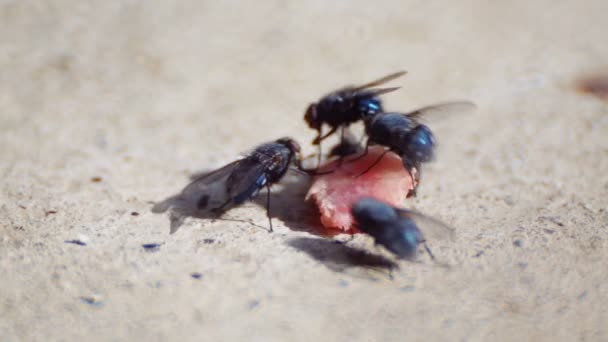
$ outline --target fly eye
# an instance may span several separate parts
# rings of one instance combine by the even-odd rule
[[[317,110],[317,106],[314,102],[313,104],[310,104],[305,113],[304,120],[306,121],[310,128],[315,129],[321,128],[320,127],[320,123],[318,120]]]

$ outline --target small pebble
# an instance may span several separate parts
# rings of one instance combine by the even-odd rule
[[[583,291],[578,297],[578,300],[582,300],[581,301],[585,299],[586,299],[586,298],[588,295],[588,291],[587,290]]]
[[[198,280],[199,279],[203,278],[203,274],[202,274],[198,272],[195,272],[191,274],[191,277]]]
[[[96,295],[98,294],[94,294],[89,296],[84,296],[80,297],[81,300],[86,303],[93,306],[97,306],[98,307],[103,305],[103,301],[101,297],[102,296]]]
[[[68,240],[64,241],[64,243],[75,244],[81,246],[86,246],[87,244],[87,243],[81,240],[77,239],[72,239],[74,240]]]
[[[513,240],[513,245],[516,247],[522,247],[523,245],[523,241],[519,240],[515,240],[514,242]]]
[[[156,243],[150,243],[146,244],[142,244],[142,246],[146,251],[151,252],[155,252],[159,250],[161,245],[162,244]]]
[[[403,292],[413,292],[415,290],[415,286],[411,285],[407,285],[407,286],[402,287],[399,289]]]
[[[258,300],[253,300],[249,302],[248,305],[249,310],[252,310],[258,307],[260,303],[260,301]]]
[[[92,177],[91,180],[91,182],[97,183],[102,181],[102,178],[100,177]]]
[[[131,216],[137,216],[141,215],[137,212],[133,211],[132,213],[131,211]]]

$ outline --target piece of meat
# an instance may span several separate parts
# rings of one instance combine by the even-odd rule
[[[364,157],[352,162],[343,161],[339,168],[337,159],[321,167],[320,171],[336,170],[328,174],[316,176],[306,196],[307,201],[312,199],[319,209],[323,226],[328,229],[337,230],[347,233],[358,233],[357,229],[353,227],[353,219],[350,212],[352,205],[362,197],[372,197],[395,206],[402,206],[404,201],[414,189],[414,184],[412,178],[403,165],[400,157],[391,152],[387,153],[379,163],[366,173],[358,177],[365,170],[384,152],[384,148],[376,146],[370,148],[369,153]],[[351,156],[346,160],[355,158]]]

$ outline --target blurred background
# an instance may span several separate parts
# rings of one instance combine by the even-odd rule
[[[258,1],[116,1],[0,1],[0,185],[0,267],[5,275],[0,283],[0,340],[149,338],[153,339],[358,340],[429,339],[433,340],[606,339],[606,267],[608,248],[608,141],[606,40],[608,3],[604,1],[433,1]],[[306,106],[328,92],[345,85],[362,83],[398,70],[408,70],[408,75],[392,83],[403,88],[385,96],[386,109],[404,111],[447,100],[468,99],[479,105],[477,113],[431,122],[441,146],[437,161],[429,166],[417,198],[407,204],[456,226],[458,239],[437,248],[438,257],[451,267],[440,267],[429,261],[401,264],[391,280],[386,270],[369,269],[348,257],[354,250],[317,238],[313,227],[291,230],[289,221],[306,221],[309,209],[294,208],[272,236],[248,223],[194,220],[170,237],[167,216],[150,214],[150,204],[178,192],[194,172],[223,165],[262,142],[289,135],[299,141],[308,153],[315,151],[309,143],[315,135],[302,120]],[[236,210],[237,217],[265,225],[264,209],[252,205]],[[369,240],[357,236],[352,246],[374,251]],[[156,253],[144,252],[141,243],[163,243]],[[88,242],[84,247],[63,242],[73,238]]]

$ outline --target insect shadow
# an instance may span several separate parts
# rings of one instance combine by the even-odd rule
[[[354,267],[366,268],[378,270],[391,270],[400,268],[397,263],[381,255],[373,254],[347,245],[342,242],[335,240],[305,237],[298,237],[288,241],[289,246],[304,252],[314,259],[322,263],[331,270],[337,272],[342,272]]]
[[[181,192],[178,193],[154,204],[151,210],[153,213],[160,214],[169,211],[170,231],[172,233],[176,232],[184,223],[187,218],[210,219],[223,219],[218,214],[207,211],[202,211],[197,208],[197,201],[190,201],[186,200],[181,196]]]
[[[169,212],[170,230],[171,234],[175,233],[184,223],[187,218],[193,218],[198,219],[231,221],[240,222],[248,222],[244,220],[234,219],[223,215],[223,213],[219,213],[207,210],[199,210],[198,201],[193,197],[186,197],[182,196],[182,191],[180,191],[175,194],[159,202],[156,202],[151,209],[152,212],[158,214]],[[214,169],[197,171],[189,176],[189,181],[194,181],[214,171]]]
[[[183,222],[183,218],[188,216],[205,217],[221,217],[223,213],[254,198],[262,189],[266,188],[266,209],[268,221],[268,231],[272,233],[273,229],[269,208],[271,200],[270,196],[271,186],[279,182],[290,168],[293,161],[302,173],[307,174],[315,171],[302,169],[298,162],[300,150],[299,144],[291,138],[285,137],[277,140],[261,144],[256,147],[243,158],[234,161],[210,172],[200,175],[186,186],[179,195],[175,196],[154,206],[151,210],[156,213],[170,210],[172,223],[171,233],[175,232]]]
[[[271,218],[278,219],[283,222],[285,226],[294,231],[304,231],[314,235],[327,236],[335,235],[321,230],[320,215],[317,208],[304,200],[307,191],[310,185],[311,179],[308,175],[290,169],[280,183],[273,186],[270,213]],[[246,220],[231,218],[229,213],[215,213],[208,210],[200,210],[195,198],[181,196],[181,192],[177,193],[153,205],[151,212],[159,214],[169,211],[170,229],[172,233],[178,230],[184,223],[187,218],[241,222],[250,224],[265,230],[266,227],[255,223],[250,220]],[[255,197],[251,202],[265,210],[267,203],[266,198],[263,194]],[[190,175],[190,181],[195,180],[209,173],[211,171],[200,171]]]

